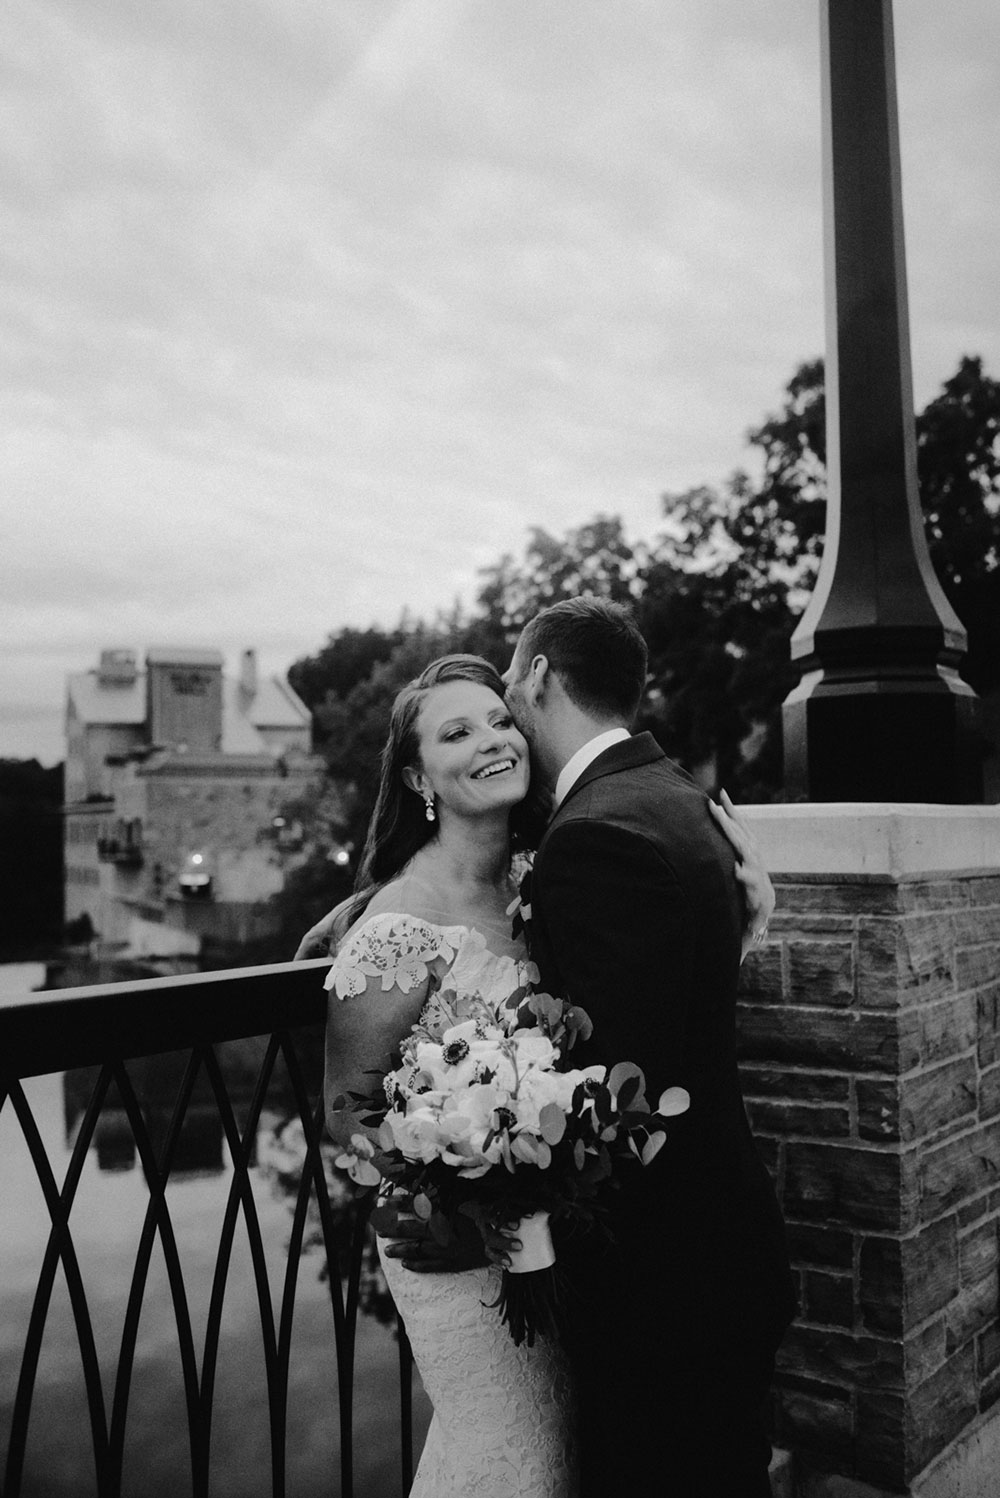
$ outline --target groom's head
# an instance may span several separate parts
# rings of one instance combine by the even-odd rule
[[[570,738],[588,738],[608,727],[632,726],[646,681],[647,648],[629,609],[603,599],[583,595],[542,610],[524,627],[505,677],[507,703],[521,732],[527,737],[540,766],[550,777]]]

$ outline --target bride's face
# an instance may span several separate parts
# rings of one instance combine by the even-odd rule
[[[411,771],[410,783],[421,794],[432,790],[440,812],[444,808],[458,815],[474,817],[512,807],[524,798],[528,790],[529,766],[527,743],[516,727],[504,700],[478,682],[454,681],[431,688],[422,704],[418,720],[420,764]]]

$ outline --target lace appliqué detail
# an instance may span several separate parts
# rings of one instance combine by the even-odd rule
[[[491,951],[483,933],[461,926],[439,926],[404,914],[381,914],[364,923],[338,954],[324,982],[343,1000],[364,993],[373,978],[378,980],[382,993],[397,988],[406,994],[427,983],[431,992],[412,1039],[437,1038],[443,1030],[465,1018],[473,1005],[486,1004],[497,1014],[501,1008],[511,1016],[532,982],[537,981],[537,969],[530,962]]]
[[[381,914],[373,917],[359,928],[338,954],[325,980],[325,988],[334,990],[341,999],[362,994],[373,977],[380,979],[382,992],[387,992],[396,986],[406,994],[427,981],[430,962],[441,956],[447,964],[453,956],[464,934],[464,928],[437,926],[403,914]]]

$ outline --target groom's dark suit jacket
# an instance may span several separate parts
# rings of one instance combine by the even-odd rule
[[[666,1086],[681,1085],[691,1094],[690,1111],[668,1123],[666,1144],[650,1166],[632,1170],[627,1185],[612,1197],[613,1249],[571,1242],[562,1256],[575,1281],[574,1322],[585,1319],[592,1334],[588,1362],[608,1336],[624,1340],[646,1380],[664,1358],[688,1360],[773,1351],[794,1310],[782,1221],[772,1184],[752,1139],[740,1091],[736,1055],[736,999],[744,914],[732,849],[712,820],[703,794],[646,733],[607,748],[586,770],[556,812],[537,851],[531,883],[531,955],[540,968],[542,988],[567,996],[587,1010],[594,1024],[592,1039],[571,1053],[571,1065],[633,1061],[643,1068],[651,1107]]]

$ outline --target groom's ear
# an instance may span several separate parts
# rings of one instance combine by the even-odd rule
[[[525,684],[525,694],[529,701],[535,704],[540,703],[544,698],[551,681],[551,670],[549,661],[545,655],[540,654],[533,657],[530,663]]]

